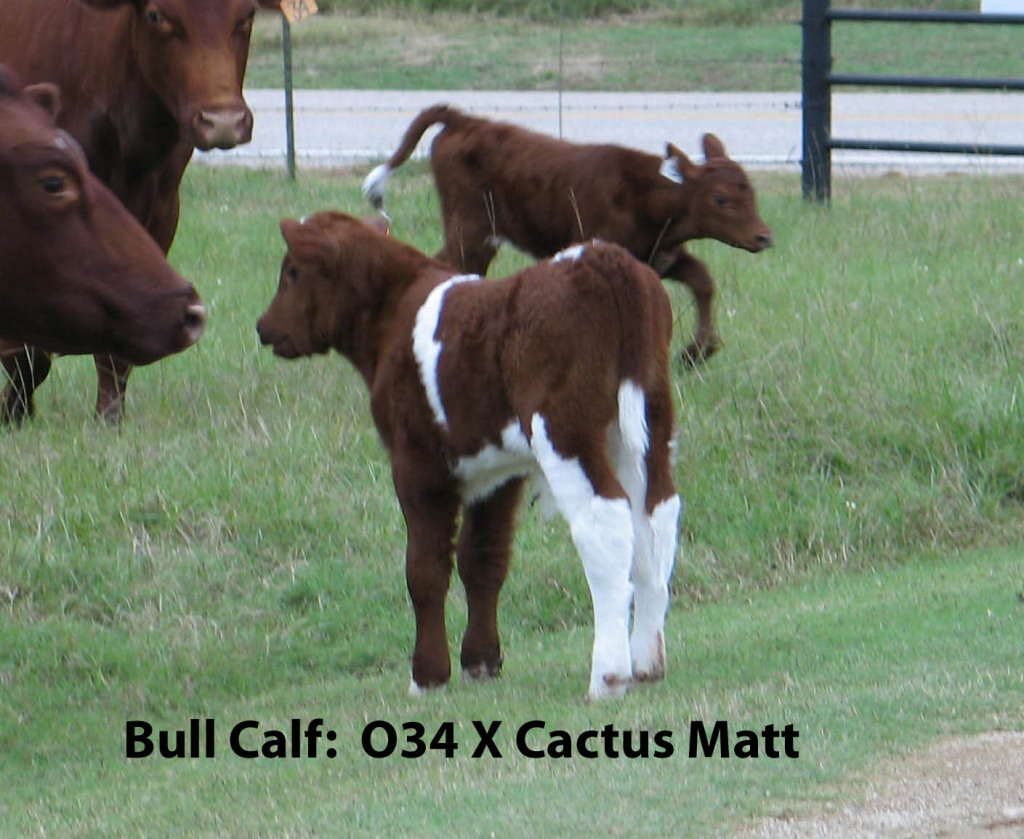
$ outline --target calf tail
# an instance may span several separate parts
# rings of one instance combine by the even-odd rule
[[[447,127],[471,118],[448,105],[435,105],[421,112],[409,126],[398,147],[389,160],[373,169],[365,179],[363,185],[363,191],[377,211],[384,212],[384,191],[387,180],[391,173],[409,159],[426,130],[435,124],[442,123]]]

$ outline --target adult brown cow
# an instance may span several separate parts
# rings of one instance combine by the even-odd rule
[[[711,318],[715,284],[705,265],[685,251],[684,242],[707,237],[756,253],[772,245],[773,234],[757,213],[754,191],[743,169],[728,157],[720,140],[710,133],[702,138],[706,164],[696,165],[674,145],[668,144],[666,158],[614,145],[578,145],[508,124],[467,115],[444,104],[424,110],[410,125],[397,150],[388,161],[371,172],[363,186],[374,205],[382,211],[386,178],[409,158],[425,131],[437,122],[445,125],[432,144],[431,163],[441,203],[445,241],[437,257],[465,271],[484,274],[503,240],[537,258],[548,257],[571,244],[595,238],[618,243],[637,258],[650,264],[661,276],[688,284],[696,300],[698,325],[694,341],[683,353],[689,364],[713,354],[721,344]]]
[[[406,573],[416,621],[412,692],[444,685],[451,676],[444,607],[452,568],[451,551],[460,507],[463,521],[456,554],[470,614],[460,657],[465,678],[497,676],[502,664],[496,609],[508,567],[516,510],[526,478],[531,478],[567,521],[592,593],[594,628],[589,696],[618,697],[633,680],[656,680],[665,674],[664,628],[680,507],[670,472],[673,413],[668,357],[673,319],[668,297],[656,274],[615,244],[584,244],[497,282],[460,274],[350,216],[322,212],[301,223],[285,219],[280,226],[288,245],[276,296],[257,326],[262,341],[285,359],[338,350],[354,364],[369,385],[372,415],[391,460],[393,480],[407,527]]]
[[[202,333],[207,313],[193,288],[170,267],[163,252],[115,196],[88,171],[83,153],[74,140],[56,126],[54,118],[60,102],[57,88],[43,84],[25,88],[0,66],[0,232],[0,332],[21,341],[42,345],[63,353],[112,353],[138,364],[149,363],[194,344]]]
[[[60,87],[64,101],[59,123],[81,143],[92,171],[107,184],[167,252],[178,224],[180,180],[194,149],[230,148],[251,139],[252,116],[241,94],[253,18],[259,6],[279,8],[281,0],[1,0],[0,5],[0,61],[7,63],[27,82],[53,82]],[[50,368],[44,353],[31,366],[16,342],[2,341],[0,347],[12,382],[4,394],[0,415],[15,420],[31,412],[32,394]],[[112,422],[120,420],[130,363],[124,358],[96,357],[99,380],[97,412]]]

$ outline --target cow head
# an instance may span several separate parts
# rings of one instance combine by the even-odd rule
[[[337,212],[322,212],[302,221],[282,219],[280,229],[288,249],[281,268],[278,289],[269,307],[256,325],[262,344],[272,346],[275,354],[285,358],[298,358],[335,349],[351,357],[357,334],[374,326],[369,322],[375,310],[371,270],[374,247],[367,247],[367,240],[388,235],[388,225],[385,219],[377,218],[365,221]]]
[[[207,313],[193,287],[172,270],[160,248],[110,191],[87,170],[84,154],[74,140],[54,124],[61,97],[52,84],[23,88],[0,70],[0,245],[0,336],[65,353],[110,353],[142,365],[191,346],[202,333]]]
[[[282,0],[79,0],[87,5],[103,11],[125,6],[123,14],[131,14],[132,39],[136,60],[147,85],[177,121],[182,137],[200,150],[225,149],[249,142],[252,130],[252,115],[241,94],[253,21],[258,7],[278,9]]]
[[[727,156],[723,143],[712,133],[703,136],[704,165],[694,164],[684,153],[671,143],[667,145],[666,156],[660,171],[662,176],[677,183],[687,185],[694,197],[690,206],[700,237],[712,238],[755,253],[771,246],[773,242],[773,233],[760,217],[757,210],[754,190],[744,170],[734,161]]]

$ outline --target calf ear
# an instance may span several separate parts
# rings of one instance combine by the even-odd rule
[[[726,158],[727,154],[723,143],[715,134],[708,133],[703,136],[703,150],[705,159],[718,158]]]
[[[669,142],[666,147],[666,156],[659,170],[660,174],[673,182],[681,184],[688,180],[695,179],[699,174],[699,168],[679,148]]]
[[[324,266],[329,266],[337,260],[339,253],[338,243],[322,229],[313,225],[286,218],[281,220],[280,229],[290,251],[295,258],[304,262],[316,262]]]
[[[33,101],[56,121],[61,109],[61,97],[59,88],[47,82],[28,86],[23,89],[23,94]]]

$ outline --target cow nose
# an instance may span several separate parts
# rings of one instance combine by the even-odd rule
[[[211,107],[200,110],[193,119],[193,128],[195,135],[195,146],[201,150],[209,150],[214,148],[229,149],[242,144],[248,143],[251,139],[253,120],[251,112],[247,107],[229,106],[227,107]]]
[[[758,249],[763,250],[772,247],[774,239],[772,232],[763,232],[756,234],[755,239]]]

